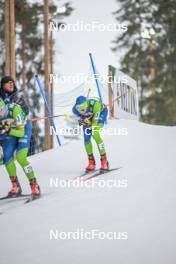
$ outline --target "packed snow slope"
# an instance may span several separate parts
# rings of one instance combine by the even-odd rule
[[[59,179],[66,183],[68,179],[81,174],[87,164],[87,160],[82,141],[74,141],[62,147],[36,155],[30,158],[40,184],[43,195],[41,199],[24,205],[24,200],[14,201],[0,201],[0,250],[0,264],[59,264],[110,264],[176,264],[176,252],[175,248],[176,242],[176,146],[176,127],[165,127],[148,125],[134,121],[117,120],[109,122],[108,126],[119,129],[127,128],[128,135],[104,136],[108,156],[111,167],[122,167],[121,169],[101,176],[91,180],[97,183],[91,188],[84,185],[78,188],[72,185],[58,187],[51,185],[51,179]],[[96,229],[106,234],[111,231],[122,235],[117,239],[72,239],[64,239],[60,232],[84,232],[91,232]],[[1,165],[0,174],[0,196],[5,195],[11,186],[5,170]],[[22,170],[18,168],[20,181],[25,194],[30,191],[27,180],[24,175]],[[117,183],[126,181],[128,186],[104,187],[99,185],[100,181],[106,183],[111,180]],[[96,151],[97,167],[99,167],[99,158]],[[60,236],[51,236],[52,232]]]

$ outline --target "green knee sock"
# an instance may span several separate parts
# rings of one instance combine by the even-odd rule
[[[89,155],[93,154],[93,149],[92,142],[91,141],[87,141],[89,142],[85,143],[85,148],[88,156]]]
[[[92,127],[92,135],[98,147],[98,148],[100,155],[104,155],[106,153],[104,144],[100,134],[100,131],[103,126],[102,124],[98,124]]]
[[[22,149],[16,153],[16,158],[18,162],[21,166],[23,168],[24,172],[29,180],[33,179],[34,178],[35,178],[34,172],[32,167],[27,159],[27,156],[28,150],[29,149],[26,148]]]
[[[9,176],[10,177],[16,176],[16,167],[13,159],[12,159],[6,163],[5,166]]]

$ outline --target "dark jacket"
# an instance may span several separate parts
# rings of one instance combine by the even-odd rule
[[[14,82],[14,91],[11,93],[5,91],[1,85],[0,90],[0,96],[4,101],[5,102],[14,103],[19,104],[26,115],[30,114],[29,113],[29,109],[23,97],[21,96],[19,96],[17,88]]]

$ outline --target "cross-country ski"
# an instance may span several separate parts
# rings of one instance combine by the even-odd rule
[[[121,167],[117,168],[113,168],[106,171],[104,171],[100,170],[100,171],[92,175],[88,175],[88,177],[84,177],[84,181],[86,181],[97,177],[111,172],[119,170]]]

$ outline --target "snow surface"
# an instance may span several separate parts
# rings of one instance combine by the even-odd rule
[[[50,178],[64,180],[82,173],[87,163],[82,141],[74,141],[64,147],[41,153],[30,158],[37,175],[43,194],[42,198],[32,203],[24,205],[24,200],[14,201],[0,201],[0,212],[4,212],[0,217],[0,264],[49,264],[86,264],[90,263],[133,264],[176,264],[176,252],[175,248],[176,240],[176,193],[175,189],[176,183],[176,143],[175,139],[176,127],[165,127],[148,125],[134,121],[117,120],[109,122],[108,126],[116,128],[127,128],[128,136],[104,136],[111,167],[122,167],[120,170],[101,176],[95,180],[90,180],[95,182],[112,180],[116,181],[125,180],[129,182],[127,188],[101,188],[97,184],[93,189],[85,186],[78,188],[73,187],[69,188],[55,187],[50,187]],[[56,230],[60,232],[76,231],[77,229],[87,231],[97,229],[104,232],[126,232],[128,239],[114,240],[87,239],[73,240],[50,239],[50,230]],[[5,195],[11,186],[5,170],[1,165],[0,172],[0,195]],[[24,175],[22,170],[18,168],[20,181],[25,193],[30,191],[27,180]],[[96,150],[97,162],[99,168],[98,154]]]

